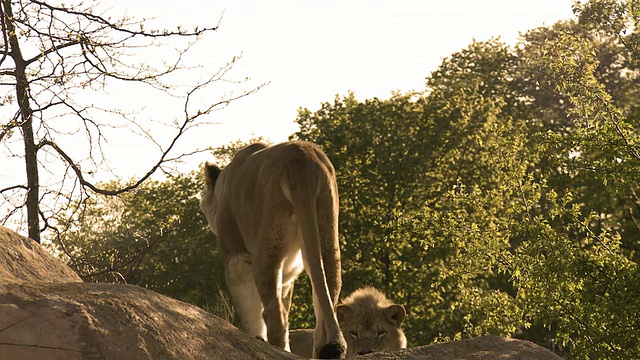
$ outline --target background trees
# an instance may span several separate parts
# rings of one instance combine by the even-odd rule
[[[298,119],[301,129],[295,137],[320,143],[336,166],[341,197],[341,223],[345,294],[366,283],[384,290],[396,300],[406,305],[415,318],[407,320],[408,332],[417,339],[461,335],[465,327],[463,319],[474,306],[459,302],[466,288],[474,285],[476,291],[489,291],[498,281],[489,269],[474,271],[463,277],[454,269],[458,266],[470,267],[461,260],[453,266],[450,262],[464,245],[469,234],[454,233],[454,229],[471,220],[463,218],[464,213],[477,218],[476,231],[493,224],[497,204],[509,200],[503,171],[517,156],[523,165],[529,161],[523,138],[525,131],[521,118],[517,118],[518,105],[507,81],[512,61],[505,45],[493,41],[489,43],[474,43],[467,49],[452,55],[429,79],[427,92],[403,95],[397,94],[388,100],[373,99],[360,103],[351,95],[331,104],[325,103],[318,112],[301,111]],[[465,189],[496,191],[496,187],[501,194],[486,205],[492,216],[481,212],[471,213],[454,195]],[[479,248],[488,244],[476,236]],[[494,309],[505,304],[495,302]]]
[[[84,213],[72,213],[63,224],[63,241],[55,241],[56,248],[66,259],[68,263],[85,281],[102,282],[120,282],[138,285],[201,307],[227,318],[233,317],[233,312],[228,308],[223,287],[224,271],[222,265],[215,256],[215,243],[200,208],[197,195],[203,184],[197,173],[171,177],[162,182],[147,181],[132,192],[127,192],[117,196],[98,196],[87,199]],[[105,189],[122,188],[130,184],[112,183],[103,185]]]
[[[425,90],[381,99],[357,100],[355,94],[339,96],[315,110],[301,109],[296,120],[301,129],[291,137],[319,143],[336,166],[341,198],[340,230],[343,255],[344,295],[365,284],[376,286],[407,307],[406,332],[412,345],[484,334],[508,335],[529,339],[554,350],[568,358],[632,358],[637,356],[640,285],[638,242],[640,231],[638,189],[638,92],[636,2],[592,1],[576,7],[579,21],[560,23],[524,34],[520,43],[512,47],[495,40],[474,43],[449,57],[427,79]],[[126,244],[135,244],[140,230],[151,224],[189,224],[185,234],[169,226],[166,233],[187,244],[199,238],[197,232],[206,230],[200,216],[180,204],[191,204],[200,188],[195,182],[174,179],[153,186],[177,194],[177,204],[157,194],[161,201],[127,199],[128,218],[145,219],[144,214],[157,214],[157,219],[130,226],[120,220],[115,227],[101,228],[98,221],[86,224],[90,228],[73,233],[78,247],[65,246],[69,254],[107,253],[105,249],[92,250],[87,240],[134,228],[139,232],[127,235]],[[300,278],[291,317],[292,327],[312,327],[311,299],[306,278]],[[162,250],[158,252],[173,256],[143,257],[156,265],[144,265],[158,274],[187,249]],[[178,282],[196,279],[204,269],[193,267]],[[157,244],[158,229],[146,232],[144,244]],[[225,157],[240,144],[232,144],[217,155]],[[109,218],[107,210],[95,211],[96,220]],[[173,296],[180,297],[188,288],[177,286]],[[105,203],[100,209],[114,209],[122,205]],[[112,259],[138,259],[122,253]],[[129,272],[126,280],[144,278]],[[177,247],[180,241],[168,241],[167,246]],[[209,249],[204,242],[194,248]],[[150,277],[140,284],[154,284]],[[144,275],[144,266],[134,269]]]
[[[627,323],[639,307],[632,301],[637,291],[637,267],[632,250],[638,228],[633,215],[637,205],[632,196],[637,185],[635,170],[626,168],[635,161],[635,129],[623,116],[604,84],[621,99],[632,97],[633,68],[623,68],[614,54],[625,50],[608,39],[595,37],[573,22],[528,33],[516,51],[496,41],[476,43],[449,58],[429,77],[425,93],[356,102],[352,95],[323,106],[318,112],[301,111],[298,120],[302,130],[295,137],[319,142],[335,162],[344,206],[341,218],[344,257],[353,261],[345,261],[345,292],[365,282],[383,288],[417,316],[407,320],[408,331],[417,343],[425,338],[456,337],[490,333],[517,335],[550,346],[560,346],[565,354],[580,357],[630,357],[639,331]],[[356,215],[360,208],[366,209],[366,216]]]

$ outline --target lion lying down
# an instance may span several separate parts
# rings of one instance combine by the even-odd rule
[[[343,300],[337,308],[337,315],[340,326],[347,343],[347,357],[351,357],[379,351],[396,350],[406,348],[406,338],[400,326],[406,314],[404,307],[394,303],[378,290],[372,287],[364,287],[357,290]],[[304,357],[310,358],[313,354],[313,329],[300,329],[289,332],[291,352]]]

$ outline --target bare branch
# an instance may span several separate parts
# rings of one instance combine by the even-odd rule
[[[82,42],[75,40],[77,41],[72,41],[59,45],[53,47],[44,51],[37,55],[31,58],[26,60],[26,64],[29,65],[42,58],[59,51],[65,48],[77,45],[81,43]]]
[[[81,185],[88,188],[94,192],[105,195],[118,195],[134,189],[138,187],[159,169],[166,162],[173,160],[167,158],[168,155],[182,136],[197,119],[202,116],[210,113],[218,107],[227,105],[232,101],[242,98],[259,90],[264,84],[255,89],[244,92],[239,95],[231,97],[210,105],[203,109],[199,109],[195,115],[190,115],[188,110],[191,97],[197,91],[201,89],[217,79],[220,74],[216,74],[207,81],[196,86],[188,92],[184,105],[185,118],[168,146],[161,154],[159,159],[151,168],[151,169],[136,181],[128,186],[114,190],[99,188],[91,182],[87,181],[79,165],[63,150],[54,142],[46,139],[40,142],[38,149],[47,146],[55,150],[65,161],[72,169]]]
[[[148,31],[140,30],[132,30],[121,27],[121,25],[115,24],[101,16],[86,12],[76,11],[70,8],[61,7],[57,7],[41,1],[35,0],[31,0],[31,2],[47,8],[53,11],[57,11],[78,16],[99,24],[101,24],[115,31],[129,34],[132,36],[140,36],[154,38],[159,38],[177,36],[183,36],[190,37],[199,36],[206,32],[217,30],[218,26],[212,27],[207,27],[200,29],[196,29],[192,32],[181,30],[179,27],[177,31],[171,31],[165,30],[161,31],[157,30]]]
[[[2,58],[0,58],[0,65],[2,65],[6,59],[9,53],[9,45],[7,37],[7,30],[6,26],[4,13],[4,9],[0,5],[0,20],[1,28],[3,39],[4,48],[2,52]]]
[[[28,189],[26,186],[22,185],[14,185],[0,190],[0,193],[3,193],[8,191],[17,189],[28,190]]]
[[[198,103],[209,86],[214,84],[237,83],[226,78],[237,57],[204,80],[186,88],[167,80],[175,72],[192,68],[186,65],[186,55],[199,36],[217,30],[219,24],[187,31],[179,27],[175,30],[144,29],[144,22],[127,17],[112,18],[99,10],[95,2],[86,2],[71,6],[52,4],[45,0],[12,1],[1,0],[0,23],[4,43],[0,48],[0,86],[9,86],[11,93],[4,98],[8,108],[15,109],[14,117],[0,126],[0,141],[19,134],[26,150],[15,150],[16,142],[4,142],[10,154],[25,158],[28,183],[0,190],[1,195],[12,208],[4,221],[26,209],[30,236],[36,239],[43,230],[60,231],[55,227],[64,226],[64,219],[58,216],[59,209],[68,209],[75,214],[91,194],[118,195],[136,188],[158,171],[170,171],[170,164],[203,150],[190,149],[178,155],[176,145],[190,129],[208,123],[206,115],[225,107],[231,102],[258,91],[264,84],[250,90],[223,96],[219,101]],[[93,170],[112,170],[106,161],[110,130],[126,130],[147,140],[159,148],[158,157],[138,179],[117,190],[92,181]],[[183,112],[170,121],[156,121],[173,129],[169,139],[161,140],[139,122],[138,110],[120,110],[105,104],[111,85],[123,82],[139,84],[176,99]],[[176,37],[184,39],[181,45],[160,59],[141,59],[139,49],[162,45]],[[68,139],[88,148],[79,159],[67,146]],[[86,93],[101,90],[107,95],[87,99]],[[21,199],[24,193],[29,194],[28,202]],[[45,182],[38,171],[48,178]]]

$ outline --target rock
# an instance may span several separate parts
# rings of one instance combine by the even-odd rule
[[[44,284],[0,284],[0,357],[4,359],[23,360],[31,359],[50,360],[56,359],[77,360],[115,359],[119,360],[168,359],[293,359],[299,358],[245,334],[227,322],[196,307],[135,286],[114,284],[71,283]]]
[[[43,249],[41,245],[31,239],[23,237],[12,231],[4,227],[0,227],[0,282],[13,282],[18,281],[41,282],[82,282],[81,278],[70,268]]]
[[[531,342],[527,341],[496,336],[482,336],[455,342],[434,344],[425,346],[411,347],[401,350],[375,353],[366,355],[357,356],[353,359],[400,360],[463,360],[467,359],[480,360],[492,360],[496,359],[507,360],[557,360],[561,358],[550,351]],[[313,329],[297,329],[290,332],[291,345],[292,351],[298,354],[306,354],[313,346]]]
[[[412,347],[402,350],[392,352],[378,353],[359,356],[355,359],[398,360],[493,360],[497,359],[504,360],[562,360],[562,358],[548,350],[531,342],[527,341],[496,336],[482,336],[455,342],[433,344],[428,346]]]
[[[220,359],[300,359],[262,341],[250,337],[222,319],[196,307],[138,287],[129,285],[84,283],[69,267],[51,255],[33,240],[21,236],[0,226],[0,359],[23,360],[39,359],[90,360],[107,359],[111,360]]]
[[[42,360],[117,360],[258,359],[301,359],[301,357],[280,350],[263,341],[252,338],[224,320],[196,307],[138,287],[129,285],[84,283],[71,269],[48,253],[39,244],[0,226],[0,359],[23,360],[37,359]],[[533,360],[560,359],[556,355],[530,342],[499,337],[480,337],[463,341],[415,347],[393,352],[372,354],[356,357],[362,359],[420,359],[457,360],[472,359]]]

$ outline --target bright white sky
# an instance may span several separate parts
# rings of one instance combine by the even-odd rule
[[[208,54],[219,63],[242,52],[242,59],[234,68],[238,77],[249,76],[254,84],[271,82],[258,93],[236,102],[214,116],[221,124],[203,128],[189,143],[220,145],[233,140],[262,136],[276,142],[285,140],[298,129],[294,123],[298,107],[318,110],[321,102],[332,101],[336,94],[343,95],[352,90],[360,100],[374,97],[387,98],[393,90],[407,91],[424,89],[426,76],[438,67],[443,58],[466,47],[475,39],[480,41],[499,36],[504,42],[515,43],[520,32],[572,17],[572,0],[529,0],[367,1],[357,0],[293,1],[233,1],[187,0],[182,4],[190,4],[189,14],[197,7],[200,21],[217,20],[220,13],[224,10],[219,31],[207,40]]]
[[[114,10],[138,18],[155,17],[154,23],[160,27],[175,28],[176,24],[187,28],[220,25],[218,32],[207,34],[189,57],[190,64],[203,64],[203,69],[190,71],[184,83],[203,78],[236,55],[242,55],[229,77],[233,79],[251,78],[246,84],[221,83],[211,95],[212,102],[224,92],[237,93],[264,83],[270,83],[257,93],[234,102],[223,110],[214,113],[208,120],[217,123],[200,127],[186,134],[174,154],[225,144],[235,140],[261,136],[276,142],[283,141],[297,129],[294,121],[298,108],[318,109],[321,102],[332,101],[335,95],[353,91],[360,100],[375,97],[386,98],[394,91],[424,90],[426,76],[438,67],[443,58],[466,47],[475,39],[480,41],[499,36],[506,43],[515,43],[520,32],[573,17],[571,9],[574,0],[477,0],[419,1],[335,0],[313,1],[292,0],[250,1],[228,0],[184,0],[180,2],[105,0]],[[115,141],[111,142],[114,148],[107,152],[111,168],[122,178],[139,177],[157,160],[157,149],[142,141]],[[141,103],[153,110],[160,121],[169,121],[181,115],[179,105],[169,106],[166,100],[144,95],[130,88],[124,88],[117,93],[108,94],[108,99],[119,107],[123,106],[118,101]],[[2,160],[4,154],[0,152],[0,161],[5,162],[5,173],[16,176],[0,176],[0,187],[15,185],[16,179],[24,179],[24,164],[13,159]],[[186,173],[196,168],[209,156],[203,154],[189,159],[177,169]],[[159,49],[149,49],[148,57],[163,57]],[[166,139],[160,126],[156,130],[160,144]],[[99,180],[110,180],[107,172],[100,172]]]
[[[508,44],[515,42],[520,32],[572,17],[572,0],[458,0],[436,1],[330,1],[319,2],[303,1],[226,1],[223,5],[209,6],[208,14],[217,14],[219,9],[225,9],[219,33],[212,40],[212,52],[243,53],[243,59],[236,67],[237,73],[249,76],[257,82],[271,82],[269,86],[249,98],[237,102],[218,116],[223,125],[212,129],[217,141],[224,142],[253,134],[282,141],[297,128],[292,124],[299,106],[317,110],[321,102],[332,101],[336,94],[345,94],[351,89],[359,99],[375,97],[387,98],[393,90],[407,91],[424,89],[425,77],[439,66],[443,58],[468,46],[474,40],[486,40],[497,35]],[[191,1],[207,4],[212,1]]]

